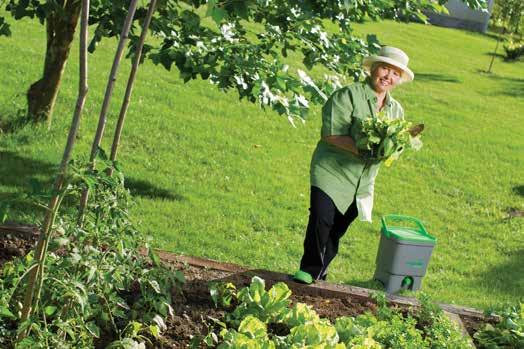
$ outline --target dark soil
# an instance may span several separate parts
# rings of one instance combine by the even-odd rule
[[[235,273],[211,269],[174,262],[174,266],[183,270],[186,280],[181,294],[174,294],[174,308],[175,318],[168,322],[168,331],[164,333],[165,341],[162,346],[172,348],[187,348],[191,341],[192,336],[205,336],[214,325],[213,319],[221,320],[225,313],[225,309],[216,309],[209,295],[209,283],[215,281],[224,281],[233,282],[238,288],[248,285],[254,273],[252,271]],[[321,317],[328,318],[333,321],[339,316],[355,316],[369,310],[373,311],[377,305],[369,301],[356,300],[350,297],[342,298],[329,298],[310,295],[293,293],[291,297],[292,303],[300,302],[309,304],[316,310]],[[287,330],[274,325],[273,332],[278,333]],[[273,282],[266,279],[266,287],[272,286]]]
[[[4,263],[18,257],[24,256],[27,252],[35,246],[37,240],[37,236],[33,235],[22,234],[14,233],[4,233],[0,232],[0,270]]]
[[[188,264],[171,260],[169,265],[184,272],[186,282],[181,290],[174,291],[173,298],[174,318],[166,321],[168,328],[163,334],[163,340],[155,347],[170,348],[187,348],[193,337],[205,336],[211,329],[216,328],[215,321],[223,318],[226,310],[215,308],[209,295],[209,283],[215,281],[226,281],[234,283],[239,288],[248,285],[253,275],[259,275],[266,280],[266,288],[277,282],[271,278],[271,274],[263,271],[225,271]],[[368,299],[347,297],[326,297],[325,295],[315,294],[314,288],[293,283],[293,294],[290,301],[306,303],[312,306],[321,317],[328,318],[333,321],[339,316],[353,316],[376,309],[376,305]],[[25,254],[34,246],[37,239],[35,235],[8,233],[0,233],[0,270],[5,262]],[[462,318],[467,330],[471,334],[483,324],[479,319]],[[288,329],[275,327],[271,329],[273,333],[283,333]]]

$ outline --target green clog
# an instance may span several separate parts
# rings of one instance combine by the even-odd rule
[[[312,284],[314,280],[313,281],[313,277],[309,273],[299,270],[293,276],[293,280],[301,283],[308,284]]]

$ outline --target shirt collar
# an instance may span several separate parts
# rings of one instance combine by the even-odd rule
[[[367,100],[372,100],[375,106],[377,102],[377,97],[375,92],[371,86],[371,80],[368,76],[364,82],[364,89]],[[392,104],[392,99],[389,92],[386,93],[385,102],[385,106],[389,108]]]

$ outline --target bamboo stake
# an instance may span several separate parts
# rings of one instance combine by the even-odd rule
[[[33,299],[36,308],[39,300],[40,291],[43,279],[44,264],[52,228],[59,202],[59,194],[62,189],[64,181],[79,127],[82,113],[88,91],[87,78],[87,46],[88,34],[89,0],[82,0],[80,39],[80,77],[77,101],[68,137],[59,171],[54,183],[54,193],[50,201],[45,217],[42,231],[35,249],[35,260],[38,266],[30,272],[22,310],[21,323],[29,318],[33,307]],[[35,285],[41,285],[38,289],[35,297]],[[19,339],[25,337],[26,333],[21,333]]]
[[[98,125],[94,140],[92,145],[90,159],[90,168],[92,171],[95,167],[95,160],[104,132],[107,117],[107,113],[112,95],[117,72],[119,67],[122,56],[132,23],[138,0],[132,0],[129,7],[127,16],[122,29],[117,49],[108,81],[101,111],[100,113]],[[81,197],[79,211],[78,224],[81,226],[83,222],[83,217],[86,205],[88,200],[89,190],[86,188],[83,192]]]
[[[129,77],[123,102],[120,111],[118,122],[116,127],[111,151],[110,160],[115,162],[117,155],[117,151],[120,143],[121,135],[125,120],[133,88],[136,75],[141,58],[143,48],[147,34],[156,6],[156,0],[151,0],[146,16],[134,59],[131,71]],[[113,172],[113,168],[110,168],[108,172],[110,176]]]

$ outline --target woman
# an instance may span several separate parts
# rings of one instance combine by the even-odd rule
[[[322,109],[322,119],[321,138],[314,152],[311,164],[311,182],[310,215],[304,243],[304,253],[300,263],[300,269],[294,276],[295,281],[311,284],[314,280],[326,279],[328,266],[338,252],[339,240],[344,234],[351,223],[357,216],[362,220],[371,222],[371,214],[373,203],[374,182],[380,165],[366,161],[366,155],[357,149],[356,142],[361,135],[360,126],[362,120],[376,116],[378,112],[384,113],[390,118],[403,118],[403,110],[400,104],[390,96],[389,92],[401,83],[413,80],[414,74],[407,66],[409,58],[403,51],[398,48],[383,46],[377,55],[366,57],[362,63],[369,76],[364,82],[359,82],[335,91],[330,97]]]

